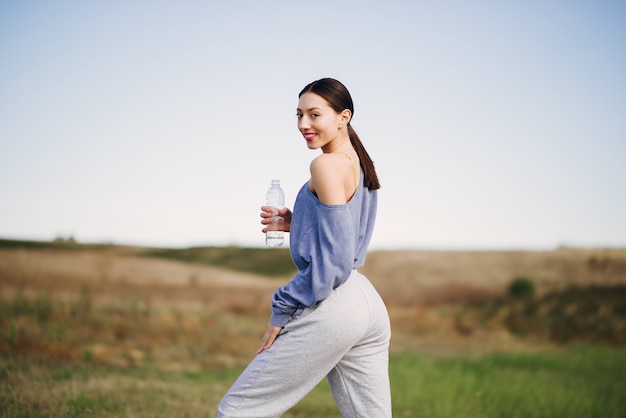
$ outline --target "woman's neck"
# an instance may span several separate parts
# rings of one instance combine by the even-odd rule
[[[322,149],[323,153],[331,153],[341,151],[346,151],[352,149],[352,145],[348,136],[344,136],[336,139],[323,146]]]

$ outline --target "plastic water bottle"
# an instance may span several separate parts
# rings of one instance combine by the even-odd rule
[[[271,222],[267,225],[266,240],[266,245],[269,247],[279,247],[283,245],[284,241],[284,219],[278,215],[278,210],[283,208],[285,205],[285,197],[279,181],[275,179],[271,181],[271,186],[268,190],[266,196],[266,205],[275,208],[275,216],[269,219]]]

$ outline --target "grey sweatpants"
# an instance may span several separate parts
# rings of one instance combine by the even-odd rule
[[[256,356],[220,402],[217,416],[227,418],[262,418],[279,417],[297,403],[326,376],[340,412],[344,418],[355,417],[384,418],[391,417],[391,401],[388,371],[388,354],[390,335],[390,324],[387,310],[380,296],[366,277],[354,270],[348,280],[341,286],[334,290],[329,298],[312,307],[296,312],[293,318],[283,329],[271,348]]]

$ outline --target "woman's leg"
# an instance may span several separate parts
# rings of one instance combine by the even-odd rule
[[[334,291],[329,298],[314,308],[306,309],[285,327],[270,349],[256,356],[222,400],[218,411],[220,417],[254,418],[271,417],[279,417],[300,400],[322,380],[340,361],[352,347],[367,334],[369,326],[369,307],[359,288],[357,273],[353,273],[349,280]]]
[[[332,392],[343,418],[370,417],[383,418],[392,417],[390,387],[388,372],[388,352],[390,336],[390,325],[387,310],[381,298],[367,279],[362,276],[361,281],[362,290],[368,302],[370,319],[368,331],[358,343],[348,352],[344,356],[328,375],[328,379]]]

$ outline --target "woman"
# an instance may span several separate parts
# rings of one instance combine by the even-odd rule
[[[354,109],[349,91],[337,80],[326,78],[309,84],[300,92],[297,111],[298,128],[310,149],[323,151],[310,164],[311,177],[298,193],[293,212],[283,207],[279,212],[285,219],[285,230],[291,233],[291,256],[299,271],[287,284],[276,291],[272,298],[272,314],[256,356],[222,400],[219,407],[219,417],[278,417],[298,402],[326,376],[338,407],[343,417],[391,417],[391,402],[388,372],[388,353],[390,334],[389,318],[384,303],[369,281],[355,269],[363,265],[373,230],[377,206],[377,191],[380,187],[373,163],[350,124]],[[262,206],[261,223],[267,225],[272,214],[271,208]]]

